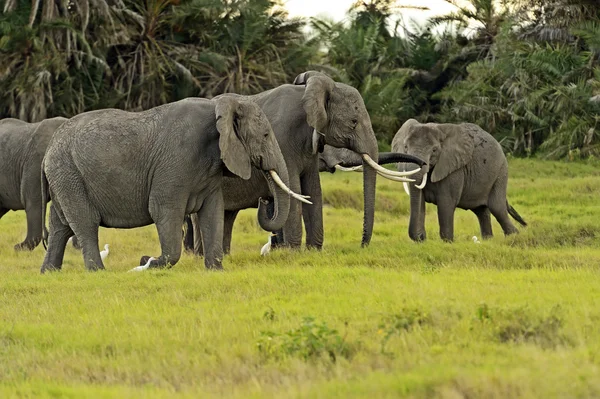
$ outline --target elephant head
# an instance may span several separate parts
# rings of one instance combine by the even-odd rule
[[[327,75],[314,71],[308,71],[297,76],[293,83],[297,85],[306,85],[302,101],[308,124],[314,129],[313,147],[319,147],[315,145],[321,137],[325,144],[339,148],[346,148],[360,155],[364,170],[363,180],[364,212],[362,246],[368,245],[372,235],[374,216],[376,177],[378,171],[385,177],[392,175],[399,176],[400,172],[392,172],[378,165],[378,144],[372,126],[370,118],[360,93],[354,88],[346,84],[335,82]]]
[[[267,181],[275,202],[273,217],[268,217],[266,207],[263,201],[259,201],[258,214],[258,220],[261,227],[266,230],[273,231],[282,228],[286,221],[289,213],[290,195],[301,201],[310,203],[304,197],[294,193],[288,188],[289,180],[286,164],[268,119],[258,105],[254,102],[233,97],[221,97],[215,100],[216,127],[220,134],[219,141],[219,147],[221,151],[221,157],[226,168],[232,173],[246,180],[250,178],[252,165],[262,171]]]
[[[409,235],[412,240],[421,241],[426,238],[424,225],[425,203],[423,191],[428,183],[437,183],[444,179],[454,172],[462,168],[471,161],[474,148],[473,136],[467,131],[460,128],[460,125],[446,124],[436,124],[432,123],[422,124],[412,118],[404,123],[396,134],[392,142],[393,151],[401,152],[421,158],[428,164],[413,176],[415,182],[410,184],[410,194],[411,212],[409,226]],[[399,170],[407,170],[414,169],[414,166],[404,163],[398,163]]]

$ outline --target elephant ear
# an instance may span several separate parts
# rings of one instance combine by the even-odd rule
[[[245,180],[249,180],[251,173],[251,165],[250,158],[241,140],[243,134],[244,112],[244,106],[236,99],[229,97],[223,97],[216,100],[215,115],[216,113],[216,127],[220,134],[219,142],[219,146],[221,153],[221,157],[228,170]]]
[[[453,172],[465,166],[472,158],[474,147],[474,139],[471,133],[467,130],[462,128],[461,125],[447,124],[441,124],[436,127],[440,129],[444,138],[441,144],[441,149],[439,157],[431,176],[431,181],[436,182],[445,178]]]
[[[335,86],[334,81],[326,75],[315,71],[309,71],[301,74],[294,80],[294,85],[305,84],[306,88],[302,100],[303,107],[307,117],[307,123],[319,132],[324,132],[328,123],[327,104]]]

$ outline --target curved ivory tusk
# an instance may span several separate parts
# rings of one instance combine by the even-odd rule
[[[335,167],[336,169],[341,171],[344,172],[350,172],[354,171],[358,172],[362,172],[362,165],[351,167],[344,167],[338,164],[336,164]]]
[[[398,177],[383,173],[378,170],[376,171],[379,175],[390,180],[400,182],[413,182],[416,181],[407,177]],[[335,168],[343,172],[349,172],[353,171],[357,172],[361,172],[363,171],[363,167],[361,166],[349,167],[350,168],[344,167],[339,164],[335,166]]]
[[[415,180],[407,177],[399,177],[386,175],[381,173],[377,171],[378,175],[382,176],[382,177],[392,181],[407,183],[411,182],[415,182]]]
[[[416,185],[415,187],[419,189],[423,189],[425,187],[427,180],[427,174],[426,172],[423,176],[423,177],[422,181],[420,185]]]
[[[405,192],[406,192],[406,194],[410,196],[410,194],[409,187],[407,183],[403,183],[403,187]]]
[[[301,202],[312,205],[312,202],[309,201],[305,198],[310,198],[309,196],[305,196],[298,194],[294,192],[289,188],[288,188],[278,175],[276,171],[270,169],[269,173],[270,175],[278,186],[285,191],[291,196]]]
[[[367,154],[362,154],[362,158],[374,169],[386,175],[391,176],[401,177],[410,176],[418,172],[422,169],[418,168],[407,172],[397,172],[389,170],[383,167],[378,164]]]

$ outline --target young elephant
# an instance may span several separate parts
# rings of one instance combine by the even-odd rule
[[[508,165],[500,145],[493,137],[478,126],[470,123],[452,124],[422,124],[412,118],[404,123],[395,136],[392,143],[392,150],[420,157],[428,163],[414,176],[415,182],[410,184],[410,208],[409,236],[412,240],[419,241],[427,239],[424,225],[425,215],[425,202],[436,204],[438,208],[438,216],[441,238],[446,241],[452,241],[454,232],[454,212],[457,207],[473,211],[478,217],[482,238],[492,237],[490,211],[500,224],[506,236],[518,232],[507,215],[509,214],[524,227],[526,223],[521,217],[508,203],[506,198],[508,177]],[[408,164],[398,164],[399,170],[411,169],[415,166]]]
[[[222,269],[223,207],[222,182],[224,173],[246,179],[250,177],[252,165],[260,169],[267,180],[278,211],[272,220],[268,219],[265,207],[259,205],[258,218],[261,224],[284,226],[289,211],[288,176],[286,165],[268,120],[256,104],[231,98],[215,100],[190,98],[137,113],[111,109],[83,113],[69,120],[54,135],[43,161],[42,192],[49,190],[51,196],[49,245],[41,272],[61,268],[65,246],[69,237],[75,233],[82,246],[85,265],[88,270],[104,269],[98,248],[98,227],[131,228],[156,223],[162,251],[161,257],[150,262],[150,268],[176,264],[181,254],[181,226],[186,214],[198,212],[202,217],[201,234],[206,253],[205,264],[206,268]]]
[[[25,210],[27,221],[27,236],[22,243],[15,245],[15,250],[32,250],[38,245],[42,238],[42,195],[40,189],[41,165],[46,149],[55,130],[67,119],[58,117],[35,123],[29,123],[16,119],[8,118],[0,121],[0,218],[10,210]]]

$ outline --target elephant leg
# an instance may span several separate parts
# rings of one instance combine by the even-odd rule
[[[505,235],[508,235],[518,233],[518,231],[509,218],[507,204],[506,195],[507,179],[498,179],[492,188],[488,201],[488,206],[491,212],[503,229]]]
[[[229,254],[230,252],[233,228],[234,223],[239,211],[225,211],[224,213],[223,248],[224,254]]]
[[[204,256],[204,249],[202,241],[202,235],[200,227],[200,219],[198,213],[190,214],[190,219],[192,223],[193,235],[193,251],[194,255],[199,256]]]
[[[80,238],[85,267],[89,271],[105,270],[105,268],[102,260],[100,254],[98,238],[99,223],[85,220],[87,221],[84,223],[73,223],[71,227],[76,236]]]
[[[155,223],[161,248],[161,255],[150,263],[149,268],[156,268],[169,266],[173,266],[180,260],[182,248],[181,223],[185,213],[184,209],[173,209],[161,204],[158,201],[150,199],[150,214]]]
[[[222,269],[223,249],[224,209],[221,189],[219,188],[206,198],[199,212],[198,211],[200,229],[202,236],[202,240],[205,256],[205,267],[208,269]]]
[[[50,219],[49,228],[48,247],[41,269],[41,273],[45,273],[47,271],[56,271],[61,269],[63,261],[65,248],[68,240],[73,234],[73,232],[69,226],[63,223],[58,215],[58,212],[54,204],[50,204]]]
[[[437,208],[438,215],[438,219],[440,227],[440,235],[441,239],[447,242],[453,242],[454,222],[455,204],[447,199],[442,200],[438,200]]]
[[[184,250],[187,252],[194,252],[194,232],[193,223],[189,214],[185,218],[184,223],[185,227],[183,240]]]
[[[302,236],[302,205],[299,201],[292,199],[290,202],[290,208],[288,218],[284,226],[283,231],[286,246],[293,248],[298,248],[301,246]],[[299,175],[289,171],[290,189],[297,193],[301,193],[300,182]]]
[[[42,238],[42,221],[41,210],[42,206],[41,201],[27,201],[25,208],[27,223],[27,234],[25,239],[22,243],[15,245],[14,250],[33,250],[40,242]]]
[[[301,187],[303,195],[309,195],[312,205],[302,204],[302,212],[306,234],[306,245],[308,249],[313,248],[319,250],[322,248],[324,231],[323,226],[322,199],[322,195],[318,170],[316,169],[304,175],[301,179]]]
[[[472,210],[477,217],[480,225],[480,229],[481,235],[483,239],[487,239],[493,237],[493,234],[491,222],[491,217],[489,208],[486,206],[481,206]]]

